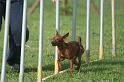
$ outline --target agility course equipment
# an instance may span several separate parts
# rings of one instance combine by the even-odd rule
[[[115,42],[116,38],[116,32],[115,23],[115,19],[114,12],[115,14],[114,7],[114,0],[111,0],[111,4],[112,14],[112,56],[116,56],[116,40]]]
[[[76,40],[76,8],[77,4],[76,6],[77,2],[76,0],[72,0],[73,8],[72,12],[73,10],[72,15],[72,40]]]
[[[99,53],[99,59],[100,61],[103,57],[104,49],[104,41],[103,43],[104,37],[104,15],[103,11],[104,13],[103,8],[104,10],[103,6],[104,7],[103,3],[104,5],[104,0],[101,0],[100,7],[100,40]]]
[[[42,78],[42,65],[43,45],[43,36],[44,20],[44,0],[40,0],[40,15],[39,36],[39,44],[38,61],[37,78],[37,82],[42,82],[42,81],[52,77],[60,73],[63,73],[69,70],[67,69],[59,72],[58,67],[58,62],[57,64],[58,59],[57,48],[56,46],[55,53],[55,67],[54,74],[47,77]],[[25,42],[25,37],[27,22],[27,0],[24,0],[23,13],[22,31],[22,37],[21,58],[19,78],[19,82],[24,82],[24,64]],[[5,67],[6,63],[7,43],[8,39],[9,17],[10,19],[9,14],[10,10],[11,0],[7,0],[6,5],[6,13],[5,30],[4,39],[3,56],[2,66],[1,75],[1,82],[6,82],[5,80],[6,74],[5,76],[6,72]],[[86,21],[86,63],[90,63],[91,61],[90,60],[90,0],[87,0],[87,4]],[[104,17],[103,10],[104,0],[101,0],[100,9],[100,41],[99,54],[99,58],[100,60],[103,59],[103,54],[104,46],[103,42],[104,28]],[[114,14],[114,0],[112,0],[111,6],[112,8],[112,55],[115,56],[115,41],[116,37],[115,36],[115,31]],[[73,5],[72,22],[72,40],[75,40],[76,36],[76,5],[77,7],[76,2],[78,0],[73,0]],[[60,24],[59,7],[59,0],[56,0],[56,31],[59,32]],[[91,62],[94,62],[99,60],[95,60]]]
[[[56,0],[56,31],[59,32],[60,24],[59,11],[59,0]],[[55,74],[58,74],[59,72],[58,63],[58,59],[57,46],[55,49]]]
[[[86,15],[87,13],[86,22],[86,62],[89,63],[90,59],[89,60],[90,56],[90,0],[87,0],[87,11]]]
[[[7,51],[8,47],[7,49],[8,45],[8,38],[9,28],[10,16],[10,12],[11,0],[7,0],[6,5],[6,13],[5,17],[6,15],[5,21],[5,25],[4,36],[4,40],[3,53],[2,63],[1,76],[1,81],[0,82],[5,82],[6,80],[5,81],[6,77],[5,79],[6,75],[6,63]]]
[[[44,20],[44,11],[43,13],[44,9],[44,0],[40,0],[40,23],[39,27],[40,25],[39,29],[40,27],[39,38],[39,49],[38,62],[38,75],[37,78],[38,76],[37,82],[41,82],[42,80],[42,62],[43,48],[43,34]]]
[[[97,6],[94,1],[95,0],[91,0],[91,7],[92,9],[90,10],[93,10],[97,16],[100,16],[100,12],[98,8],[97,7]]]
[[[30,16],[36,9],[39,5],[40,1],[41,0],[36,0],[35,2],[31,7],[31,9],[30,7],[27,14]]]
[[[20,66],[19,80],[19,82],[24,82],[24,64],[25,50],[25,43],[26,39],[25,41],[26,37],[26,33],[27,21],[27,0],[24,0],[23,10],[23,14],[22,25],[22,34],[21,47],[21,53]]]

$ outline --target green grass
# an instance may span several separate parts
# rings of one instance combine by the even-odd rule
[[[115,6],[116,24],[116,44],[117,53],[115,58],[112,58],[111,51],[111,17],[110,0],[105,0],[104,7],[105,11],[104,16],[105,16],[104,21],[105,25],[104,26],[104,54],[104,60],[96,62],[94,62],[88,65],[82,65],[81,67],[81,71],[80,76],[79,78],[76,71],[74,71],[74,74],[72,78],[69,76],[69,72],[66,72],[62,74],[59,74],[43,82],[123,82],[124,72],[124,51],[123,40],[124,42],[123,34],[124,36],[124,31],[123,29],[124,25],[123,21],[124,17],[124,9],[122,8],[123,2],[123,0],[115,0],[116,2]],[[33,16],[28,17],[28,24],[30,32],[30,36],[29,40],[26,44],[25,51],[26,51],[25,58],[25,82],[36,82],[37,76],[38,48],[39,20],[39,8],[31,15]],[[52,37],[55,33],[55,9],[56,8],[51,5],[50,0],[43,0],[45,1],[45,5],[44,11],[45,9],[44,16],[44,26],[43,53],[43,77],[49,76],[49,75],[54,73],[54,47],[51,46],[51,39]],[[91,28],[91,37],[90,41],[91,47],[91,60],[93,60],[98,59],[99,45],[99,35],[100,17],[98,16],[91,10],[91,14],[90,18],[91,18],[90,24]],[[85,33],[86,27],[86,0],[77,0],[77,13],[76,28],[77,36],[81,36],[82,40],[82,43],[85,47],[85,37],[86,31]],[[66,34],[64,33],[69,32],[70,34],[66,41],[70,41],[71,40],[72,16],[70,15],[67,16],[63,15],[63,11],[61,11],[60,14],[60,33],[62,34]],[[7,78],[8,82],[18,82],[18,73],[14,72],[11,71],[9,66],[7,64]],[[2,28],[2,32],[0,34],[0,55],[1,53],[0,60],[1,60],[0,65],[1,66],[2,59],[3,41],[4,28]],[[68,67],[68,63],[65,59],[65,61],[63,64],[63,69],[69,68]],[[96,3],[99,8],[99,6],[100,0],[96,0]],[[82,62],[85,61],[85,53],[82,57]],[[32,5],[30,4],[34,2],[30,0],[29,2],[29,6],[30,6]],[[69,0],[69,5],[71,9],[71,0]]]

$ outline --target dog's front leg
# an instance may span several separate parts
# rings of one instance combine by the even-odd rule
[[[70,73],[71,77],[72,77],[74,65],[73,67],[73,60],[71,60],[73,59],[69,60],[70,66]]]

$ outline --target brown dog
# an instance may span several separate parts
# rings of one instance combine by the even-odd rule
[[[78,72],[80,71],[81,61],[82,54],[84,53],[84,49],[82,45],[81,44],[81,39],[79,36],[77,41],[71,41],[67,43],[63,40],[67,37],[68,37],[69,33],[68,33],[63,36],[62,36],[56,32],[56,34],[53,38],[52,43],[51,41],[52,46],[57,46],[58,48],[58,60],[59,72],[61,69],[61,61],[65,60],[63,59],[68,59],[70,64],[70,72],[71,76],[72,76],[74,65],[74,63],[77,67],[76,70],[77,68]]]

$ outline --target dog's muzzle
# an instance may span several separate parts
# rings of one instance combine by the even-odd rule
[[[56,43],[53,41],[51,42],[52,46],[56,46]]]

